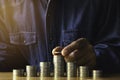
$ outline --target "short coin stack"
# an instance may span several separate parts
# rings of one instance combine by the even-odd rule
[[[22,69],[13,69],[13,77],[23,77],[24,75],[24,70]]]
[[[54,68],[54,77],[63,77],[64,75],[64,59],[60,52],[56,52],[60,54],[56,55],[55,54],[53,58]]]
[[[67,77],[76,77],[77,75],[77,67],[75,63],[73,62],[67,62]]]
[[[36,66],[32,66],[28,65],[26,67],[26,73],[27,77],[36,77],[37,75],[37,71]]]
[[[50,66],[49,62],[40,62],[40,77],[49,77],[50,75]]]
[[[93,80],[98,80],[101,76],[101,71],[99,70],[93,70]]]

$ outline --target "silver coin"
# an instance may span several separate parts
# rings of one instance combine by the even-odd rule
[[[75,63],[73,62],[67,62],[67,77],[76,77],[77,75],[77,67]]]
[[[48,62],[40,62],[40,76],[43,77],[49,77],[50,75],[50,63]]]
[[[88,77],[88,68],[85,66],[81,66],[79,67],[80,73],[79,71],[80,75],[80,78],[84,78]]]
[[[20,77],[24,76],[24,70],[22,69],[13,69],[13,76],[20,76]]]
[[[26,67],[26,73],[27,77],[36,77],[37,75],[37,71],[36,66],[32,66],[28,65]]]
[[[93,79],[97,79],[101,77],[101,72],[102,74],[101,70],[93,70]]]
[[[62,55],[54,55],[53,59],[54,67],[54,77],[63,77],[64,75],[64,59]]]

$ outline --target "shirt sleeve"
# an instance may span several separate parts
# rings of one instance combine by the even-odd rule
[[[111,73],[111,72],[115,73],[113,72],[117,73],[115,72],[120,72],[120,35],[119,31],[120,29],[117,27],[115,27],[120,25],[116,25],[116,26],[109,28],[111,27],[107,27],[110,29],[108,30],[112,29],[109,33],[109,30],[107,34],[102,33],[100,34],[104,36],[100,37],[98,41],[96,41],[96,45],[95,43],[94,47],[96,53],[97,59],[97,67],[101,69],[105,72]]]
[[[116,0],[112,1],[114,0],[105,1],[101,0],[101,5],[99,2],[99,9],[97,9],[101,12],[98,13],[98,18],[96,18],[97,27],[96,30],[94,26],[94,31],[96,31],[96,33],[94,33],[94,43],[93,45],[96,53],[97,59],[97,67],[98,69],[102,69],[105,72],[109,73],[114,72],[112,73],[120,72],[120,5],[119,7],[120,1],[118,0]],[[97,29],[98,28],[100,29]]]

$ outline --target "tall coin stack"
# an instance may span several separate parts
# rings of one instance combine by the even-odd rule
[[[73,62],[67,62],[67,75],[68,79],[70,77],[76,77],[77,75],[77,67],[75,63]]]
[[[53,59],[54,69],[54,75],[55,79],[57,77],[63,77],[64,75],[64,59],[60,52],[56,52],[58,53],[58,55],[54,55]]]
[[[50,63],[48,62],[40,62],[40,77],[49,77],[50,75]]]
[[[87,78],[88,76],[88,68],[85,66],[81,66],[79,67],[80,73],[80,78]]]
[[[32,66],[28,65],[26,67],[26,73],[27,77],[36,77],[37,75],[37,71],[36,66]]]

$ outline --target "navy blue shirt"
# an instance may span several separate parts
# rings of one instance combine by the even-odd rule
[[[58,45],[65,46],[77,39],[82,37],[87,39],[94,47],[94,49],[96,53],[97,61],[97,66],[96,64],[97,69],[100,69],[104,71],[105,72],[111,73],[112,72],[120,72],[120,50],[119,52],[120,46],[120,5],[119,7],[120,1],[118,0],[56,0],[51,0],[51,2],[49,5],[48,9],[47,22],[48,34],[52,42],[49,40],[53,46],[52,48],[53,48]]]
[[[40,61],[51,61],[52,63],[52,56],[51,52],[54,47],[59,46],[59,45],[64,47],[73,41],[77,39],[82,37],[87,39],[93,46],[96,54],[97,59],[97,63],[96,68],[101,69],[105,72],[120,72],[120,22],[120,1],[118,0],[33,0],[32,3],[34,6],[34,11],[36,26],[37,40],[35,44],[32,44],[28,46],[24,46],[16,45],[11,45],[16,48],[17,48],[16,51],[17,53],[19,49],[19,55],[21,55],[21,59],[22,58],[26,60],[25,64],[38,65]],[[10,54],[14,52],[9,50],[5,53],[0,52],[0,55],[7,54],[8,58],[9,56],[11,59]],[[3,66],[2,59],[4,59],[7,63],[7,57],[5,56],[0,56],[1,62],[0,62]],[[8,44],[11,46],[10,42],[6,43],[5,41],[6,46]],[[11,63],[13,62],[17,64],[17,61],[14,61],[14,59],[12,59],[13,60]],[[16,67],[11,65],[12,66],[10,69],[14,67]],[[5,43],[2,40],[1,43]],[[12,49],[12,47],[9,48]]]

